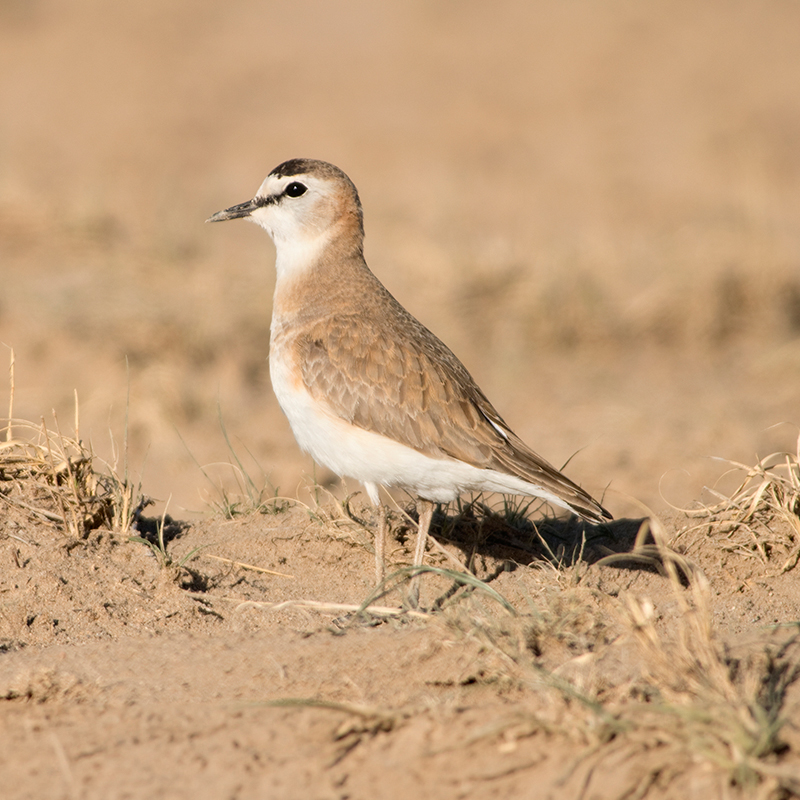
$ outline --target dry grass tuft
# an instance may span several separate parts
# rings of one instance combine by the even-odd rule
[[[558,734],[580,743],[580,752],[562,780],[567,790],[580,788],[579,796],[590,796],[610,764],[628,786],[619,797],[686,796],[699,773],[736,791],[731,796],[782,798],[800,792],[800,775],[781,761],[788,749],[782,735],[792,710],[786,708],[788,688],[800,677],[800,635],[766,634],[734,651],[722,644],[712,629],[712,591],[703,573],[694,567],[688,583],[681,563],[668,551],[656,553],[669,585],[666,599],[656,602],[626,591],[617,598],[568,582],[547,582],[527,613],[511,618],[466,609],[462,617],[451,617],[448,623],[466,637],[476,637],[501,660],[506,680],[517,685],[525,697],[513,714],[497,719],[480,732],[480,736],[520,739],[541,733]],[[664,547],[665,533],[656,519],[651,521],[655,551]]]
[[[708,525],[708,535],[722,542],[724,549],[743,555],[757,558],[766,565],[780,559],[780,573],[794,569],[800,559],[800,438],[798,438],[797,451],[793,453],[774,453],[760,460],[752,467],[732,461],[733,471],[745,474],[737,488],[729,497],[714,492],[721,502],[698,510],[686,510],[688,516],[705,518],[704,525]],[[695,525],[683,531],[675,540],[697,529]]]
[[[710,588],[703,575],[697,572],[687,593],[674,584],[680,615],[672,630],[664,632],[651,601],[626,595],[624,616],[636,646],[642,676],[629,687],[623,687],[634,702],[616,702],[621,717],[631,724],[625,744],[635,756],[648,749],[654,757],[649,768],[649,781],[673,781],[700,760],[726,774],[731,785],[754,792],[758,789],[793,792],[800,789],[798,776],[778,765],[778,757],[785,748],[780,733],[787,720],[783,708],[787,690],[800,674],[800,637],[795,636],[780,644],[764,644],[761,650],[739,659],[726,652],[711,632]]]
[[[26,420],[14,420],[15,354],[10,349],[8,416],[0,430],[3,440],[0,444],[0,501],[7,506],[19,510],[23,515],[54,523],[74,538],[84,538],[91,530],[104,526],[124,532],[130,527],[135,513],[134,488],[127,479],[127,470],[124,478],[119,477],[114,466],[108,466],[106,473],[97,472],[94,467],[95,455],[79,437],[79,405],[76,391],[75,398],[74,438],[63,435],[54,411],[55,431],[49,430],[43,418],[40,426]],[[124,458],[127,464],[127,445]]]
[[[118,477],[113,469],[103,473],[96,471],[94,454],[80,439],[64,436],[56,426],[56,431],[49,430],[43,420],[40,426],[27,421],[7,419],[0,431],[4,439],[0,444],[0,503],[36,520],[53,523],[73,537],[84,538],[88,532],[102,526],[124,531],[130,526],[134,505],[134,488]]]
[[[676,609],[668,627],[650,600],[625,592],[618,613],[624,638],[634,645],[632,656],[640,674],[628,683],[610,687],[605,709],[624,725],[625,733],[616,744],[631,758],[648,753],[647,767],[639,779],[640,787],[679,785],[682,776],[699,762],[727,777],[727,782],[752,796],[779,797],[800,790],[800,779],[793,770],[781,768],[778,757],[786,748],[780,734],[787,721],[784,709],[788,688],[800,675],[800,633],[782,641],[762,641],[760,647],[737,659],[716,638],[712,627],[711,588],[703,572],[694,568],[688,588],[682,583],[682,565],[665,553],[662,559]],[[667,537],[656,519],[651,521],[657,546],[662,546]]]

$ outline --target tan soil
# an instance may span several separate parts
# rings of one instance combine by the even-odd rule
[[[167,513],[187,525],[167,546],[174,565],[162,565],[149,548],[103,526],[79,536],[5,503],[0,521],[0,797],[18,798],[787,797],[800,786],[794,635],[800,616],[796,530],[774,518],[751,537],[668,509],[709,503],[737,486],[722,458],[750,465],[773,451],[796,452],[800,403],[800,10],[794,3],[563,3],[187,2],[5,1],[0,8],[0,339],[16,353],[13,415],[75,436],[75,392],[79,402],[78,434],[99,456],[158,500],[151,519]],[[272,252],[267,237],[250,225],[202,226],[210,213],[249,197],[272,166],[293,156],[324,157],[351,174],[365,203],[368,261],[390,290],[459,354],[506,419],[538,451],[567,471],[622,519],[582,550],[575,525],[545,529],[557,557],[550,559],[532,529],[474,539],[474,529],[440,521],[429,563],[450,569],[466,562],[517,610],[515,618],[486,593],[459,590],[432,617],[365,622],[339,611],[257,605],[301,599],[359,605],[372,591],[371,512],[352,500],[364,527],[343,516],[336,501],[351,491],[301,455],[270,391],[267,364]],[[652,567],[631,561],[599,565],[600,556],[629,549],[648,508],[663,518],[666,538],[707,577],[681,589]],[[770,695],[788,721],[754,773],[724,733],[746,724]],[[259,489],[268,481],[293,502],[226,521],[210,507],[245,501],[237,456]],[[394,566],[408,563],[408,522],[395,512]],[[448,592],[450,579],[425,575],[423,606]],[[25,482],[1,482],[16,498],[39,502]],[[402,588],[380,602],[399,605]],[[675,662],[672,677],[657,652]]]
[[[598,566],[590,547],[576,566],[556,566],[491,539],[477,549],[476,570],[525,617],[514,620],[493,600],[458,593],[433,618],[366,625],[340,612],[258,606],[299,598],[358,604],[370,594],[373,560],[357,524],[312,519],[305,508],[295,507],[273,515],[195,524],[168,547],[175,561],[201,547],[183,568],[163,567],[148,548],[101,529],[79,542],[32,523],[6,524],[0,550],[3,567],[0,691],[3,702],[1,770],[8,797],[333,797],[624,796],[646,778],[653,782],[649,796],[751,796],[752,787],[729,788],[730,772],[679,751],[666,757],[682,774],[670,776],[661,749],[638,730],[606,740],[601,720],[563,697],[543,675],[570,680],[575,689],[622,709],[646,686],[658,686],[624,621],[624,597],[648,597],[667,637],[681,628],[681,608],[667,578],[633,564]],[[714,634],[743,673],[763,667],[764,652],[776,653],[792,632],[774,626],[800,619],[796,576],[723,551],[724,537],[709,544],[706,525],[683,539],[710,580]],[[780,770],[800,777],[795,727],[783,730]],[[601,542],[612,550],[629,548],[636,526],[620,521]],[[424,582],[423,605],[429,605],[451,583],[429,577]],[[791,685],[782,710],[796,720],[797,689]],[[514,631],[521,630],[529,652],[514,660]],[[408,562],[410,550],[397,542],[391,555],[396,566]],[[214,559],[226,559],[284,573],[279,577]],[[448,560],[436,551],[429,563],[447,568]],[[680,647],[674,645],[675,672],[680,675]],[[397,606],[398,593],[381,602]]]

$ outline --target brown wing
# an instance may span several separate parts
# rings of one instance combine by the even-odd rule
[[[403,310],[402,319],[392,320],[393,307],[381,325],[371,325],[364,315],[326,317],[296,337],[294,347],[306,387],[315,399],[328,405],[336,415],[365,430],[381,433],[429,456],[455,459],[522,478],[559,496],[581,516],[596,521],[612,517],[584,491],[525,445],[507,426],[456,356],[431,332]]]

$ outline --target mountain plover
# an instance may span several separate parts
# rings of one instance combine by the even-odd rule
[[[400,487],[418,498],[419,526],[413,565],[421,567],[434,503],[447,503],[467,492],[493,492],[537,497],[595,523],[611,519],[611,515],[585,491],[525,445],[506,424],[457,357],[393,297],[368,267],[364,259],[362,206],[355,186],[341,169],[319,160],[291,159],[273,169],[252,199],[212,215],[209,223],[245,217],[263,227],[275,242],[277,275],[272,316],[269,362],[273,389],[301,448],[334,473],[361,481],[379,514],[375,551],[377,580],[383,580],[387,517],[380,500],[379,487]],[[418,603],[418,579],[412,579],[408,603]]]

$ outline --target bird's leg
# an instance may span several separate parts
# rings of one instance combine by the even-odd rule
[[[385,575],[385,545],[388,525],[387,510],[382,503],[377,506],[378,516],[378,529],[376,533],[375,548],[376,583],[379,585],[384,579]]]
[[[434,504],[430,501],[418,497],[417,504],[419,519],[418,535],[412,567],[419,567],[423,564],[426,542],[433,514]],[[407,599],[407,605],[411,608],[417,608],[419,601],[419,592],[420,574],[415,574],[411,579]]]

